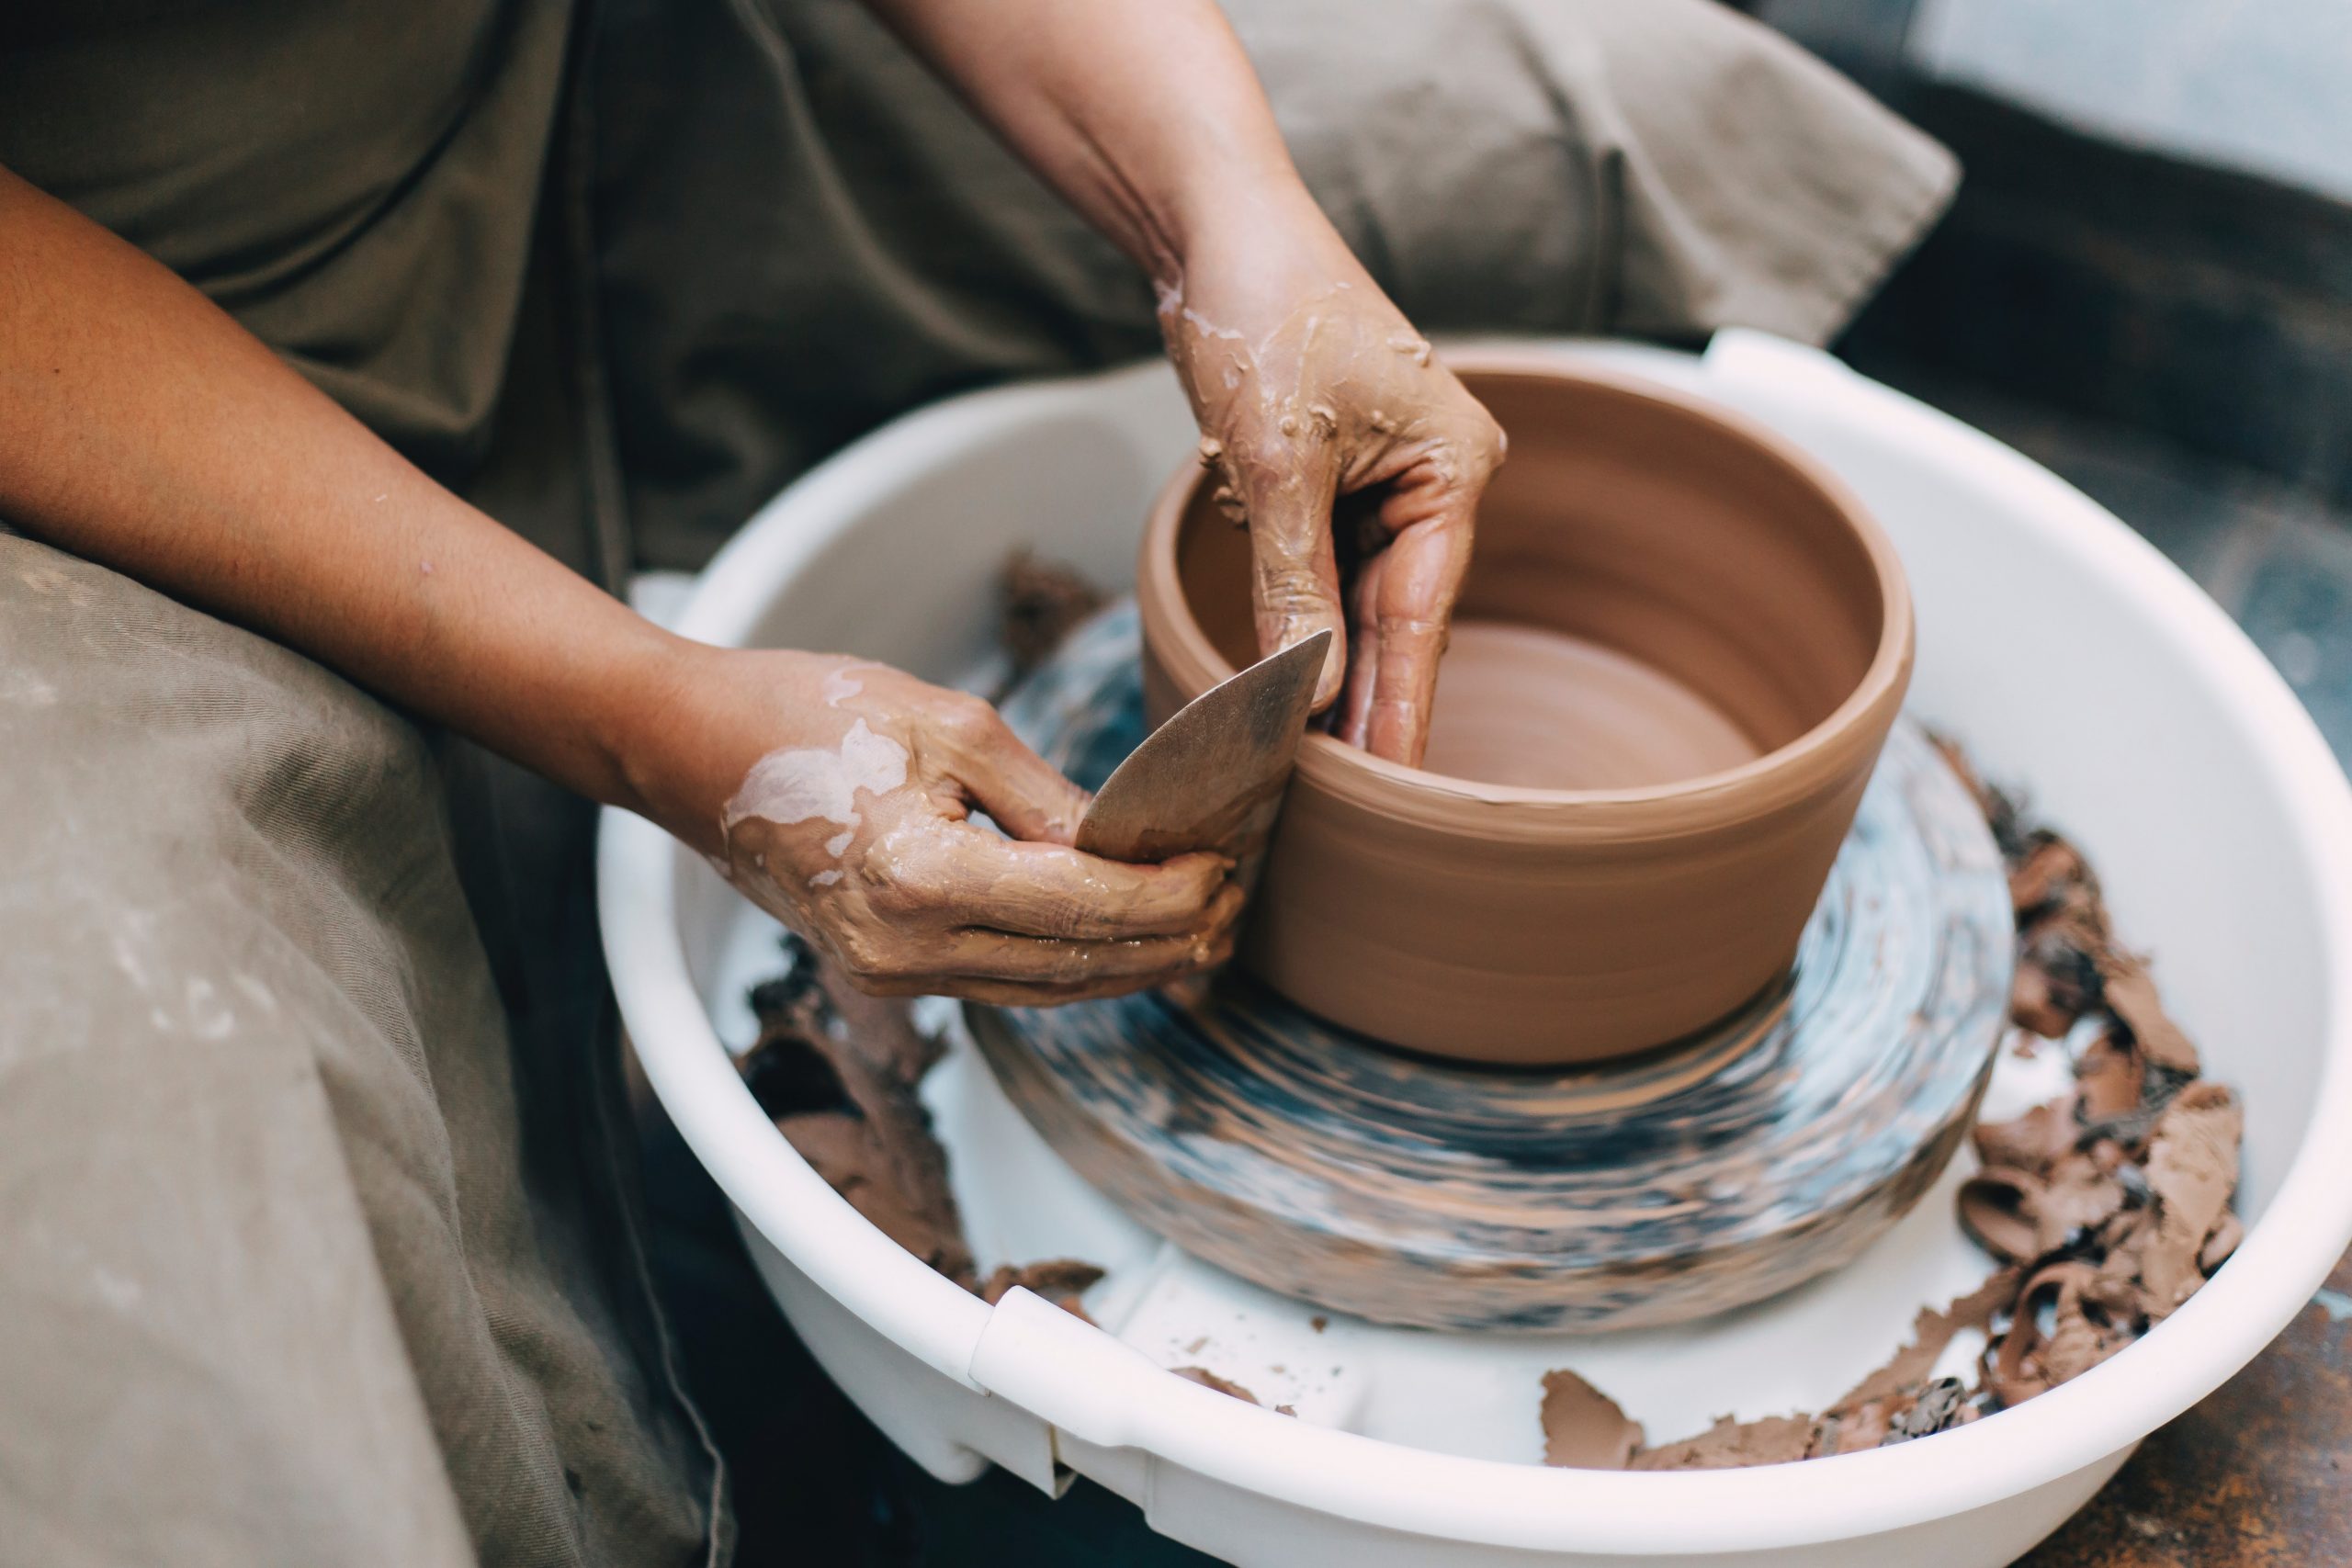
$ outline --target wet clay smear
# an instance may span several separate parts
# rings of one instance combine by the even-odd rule
[[[1058,649],[1071,630],[1107,603],[1108,596],[1087,578],[1069,567],[1041,558],[1024,548],[1011,554],[1001,571],[999,581],[1000,639],[1012,667],[1008,688],[1031,673]]]
[[[979,1284],[978,1292],[988,1304],[997,1304],[1012,1287],[1025,1288],[1090,1324],[1094,1321],[1081,1304],[1081,1294],[1103,1278],[1105,1271],[1097,1265],[1065,1258],[1022,1266],[1001,1265]]]
[[[940,1042],[917,1029],[905,1002],[865,996],[852,987],[796,935],[783,938],[790,962],[786,974],[753,987],[750,1000],[762,1032],[738,1066],[754,1097],[798,1154],[865,1218],[932,1269],[992,1304],[1015,1286],[1024,1287],[1084,1319],[1080,1295],[1102,1277],[1102,1269],[1077,1259],[1058,1259],[1001,1268],[980,1279],[948,1181],[946,1158],[916,1088],[943,1051]]]
[[[1980,800],[2008,868],[2019,958],[2010,1011],[2022,1041],[2066,1042],[2075,1078],[2072,1091],[2010,1121],[1978,1124],[1973,1135],[1984,1168],[1962,1186],[1957,1201],[1961,1226],[1999,1263],[1981,1287],[1942,1308],[1922,1310],[1904,1348],[1822,1413],[1717,1422],[1705,1432],[1656,1447],[1611,1399],[1570,1371],[1546,1374],[1539,1410],[1547,1464],[1580,1468],[1678,1471],[1788,1462],[1925,1437],[2024,1402],[2117,1354],[2179,1307],[2233,1251],[2242,1231],[2230,1207],[2238,1176],[2243,1112],[2231,1089],[2202,1079],[2196,1048],[2164,1010],[2147,963],[2115,942],[2094,871],[2062,835],[2027,821],[2015,798],[1984,784],[1955,747],[1939,744]],[[1931,1375],[1953,1340],[1969,1329],[1986,1336],[1970,1379]]]
[[[1200,1366],[1184,1366],[1170,1370],[1173,1375],[1250,1404],[1263,1406],[1263,1402],[1244,1386]],[[1277,1415],[1295,1416],[1296,1413],[1292,1406],[1285,1404],[1272,1407]]]

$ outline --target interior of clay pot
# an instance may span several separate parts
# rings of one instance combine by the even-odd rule
[[[1476,549],[1441,678],[1426,769],[1487,784],[1557,790],[1622,789],[1673,784],[1731,769],[1791,743],[1829,717],[1865,679],[1888,615],[1882,574],[1860,522],[1805,463],[1770,438],[1690,399],[1623,382],[1513,372],[1472,373],[1464,378],[1507,429],[1510,453],[1480,509]],[[1204,484],[1193,491],[1178,541],[1178,568],[1188,605],[1217,651],[1238,669],[1257,657],[1250,612],[1248,535],[1216,512]]]

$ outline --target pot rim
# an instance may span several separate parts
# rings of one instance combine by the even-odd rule
[[[1631,373],[1584,366],[1570,368],[1539,355],[1487,348],[1447,357],[1447,367],[1464,377],[1591,385],[1697,417],[1779,463],[1822,495],[1872,562],[1884,610],[1877,649],[1856,686],[1831,713],[1794,739],[1736,767],[1659,784],[1613,789],[1553,789],[1486,784],[1394,762],[1314,730],[1302,740],[1298,777],[1325,793],[1395,820],[1510,840],[1532,830],[1549,840],[1591,834],[1619,844],[1741,825],[1811,796],[1858,762],[1867,768],[1902,702],[1915,653],[1916,624],[1907,578],[1891,539],[1859,497],[1827,468],[1763,423],[1723,404]],[[1208,476],[1195,459],[1182,466],[1159,492],[1148,515],[1139,558],[1137,595],[1146,642],[1187,700],[1237,672],[1199,627],[1177,573],[1176,545],[1190,502]]]

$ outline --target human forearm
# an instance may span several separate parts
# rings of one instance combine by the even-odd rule
[[[1117,866],[1066,847],[1085,796],[1014,738],[987,705],[885,670],[816,654],[716,649],[670,637],[453,496],[412,467],[171,273],[59,204],[0,172],[0,518],[274,637],[588,796],[640,811],[716,861],[744,893],[823,945],[862,985],[1040,1004],[1159,984],[1223,960],[1241,902],[1221,857],[1197,853],[1155,866]],[[1019,841],[967,819],[977,806]]]
[[[167,269],[15,177],[0,171],[0,514],[17,526],[290,644],[378,691],[595,798],[635,805],[616,738],[649,684],[662,680],[674,640],[430,480]]]
[[[1163,284],[1175,282],[1186,254],[1214,232],[1329,231],[1300,184],[1258,80],[1231,29],[1211,0],[1001,0],[976,6],[966,0],[867,0],[870,6],[967,99],[1001,137],[1085,216]]]
[[[1261,651],[1333,632],[1317,706],[1344,699],[1334,727],[1343,738],[1407,764],[1420,760],[1453,606],[1468,560],[1476,507],[1504,447],[1501,434],[1348,249],[1299,180],[1252,67],[1211,0],[869,0],[1042,175],[1149,272],[1158,287],[1159,322],[1204,434],[1203,458],[1219,470],[1218,501],[1250,527],[1256,617]],[[1346,493],[1377,500],[1347,579],[1332,532],[1334,500]]]

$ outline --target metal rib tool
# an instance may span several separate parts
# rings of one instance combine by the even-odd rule
[[[1080,851],[1127,862],[1158,862],[1189,851],[1215,847],[1243,860],[1255,853],[1272,826],[1306,724],[1331,633],[1327,629],[1249,667],[1197,697],[1154,731],[1112,773],[1083,818],[1075,840]]]

